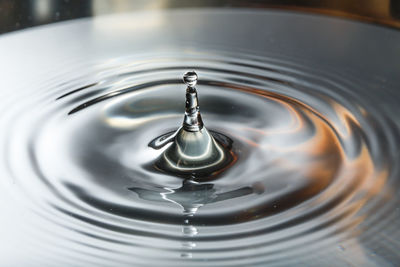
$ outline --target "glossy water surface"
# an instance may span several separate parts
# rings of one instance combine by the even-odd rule
[[[396,266],[400,262],[399,159],[399,53],[400,33],[394,30],[344,20],[279,12],[193,10],[122,15],[64,23],[0,37],[1,73],[0,153],[1,265],[8,266],[284,266],[290,265],[319,266]],[[198,88],[203,119],[207,129],[228,146],[233,158],[230,167],[211,180],[186,180],[155,169],[153,164],[165,149],[155,150],[147,145],[157,137],[175,130],[182,124],[185,88],[180,77],[189,69],[195,69],[199,75]]]

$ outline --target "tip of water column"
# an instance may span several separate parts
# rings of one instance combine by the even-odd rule
[[[197,83],[198,75],[193,71],[189,71],[191,72],[186,72],[183,76],[183,80],[187,86],[186,95],[186,101],[185,114],[183,124],[183,128],[187,131],[192,132],[196,132],[200,131],[203,127],[203,122],[199,110],[199,103],[197,93],[195,86]]]
[[[187,71],[183,76],[183,80],[186,85],[193,88],[197,84],[198,76],[195,71]]]

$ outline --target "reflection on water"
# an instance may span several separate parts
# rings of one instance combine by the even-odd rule
[[[396,49],[400,39],[397,31],[370,25],[320,17],[271,12],[229,11],[176,11],[139,16],[126,15],[72,23],[6,36],[0,42],[6,49],[0,49],[1,95],[0,133],[1,209],[0,234],[1,266],[233,266],[325,266],[329,264],[367,266],[391,266],[399,262],[400,237],[399,224],[399,118],[392,114],[400,114],[398,64]],[[227,169],[211,179],[188,179],[154,170],[154,162],[168,149],[168,145],[154,149],[147,145],[157,138],[172,132],[181,124],[185,104],[181,76],[189,68],[195,68],[201,78],[198,85],[204,122],[212,135],[227,147],[235,157]],[[140,21],[148,26],[145,36],[141,30],[119,26],[127,22],[138,25]],[[257,23],[266,25],[265,32],[256,36],[248,29]],[[353,40],[347,44],[334,42],[345,36]],[[185,31],[186,27],[197,29],[196,33]],[[380,55],[372,53],[379,46]],[[36,49],[34,54],[26,42]]]
[[[254,189],[251,187],[245,187],[227,192],[221,193],[217,193],[213,184],[200,183],[189,180],[183,180],[181,187],[174,189],[168,188],[164,188],[165,192],[159,192],[143,188],[128,188],[133,192],[137,193],[140,198],[145,200],[159,202],[169,201],[177,205],[183,209],[183,213],[194,215],[199,208],[204,205],[243,196],[254,193]]]
[[[222,193],[218,193],[214,188],[214,184],[206,184],[184,179],[181,187],[175,189],[167,188],[162,188],[166,191],[160,192],[143,188],[128,188],[133,192],[137,193],[140,198],[148,201],[157,202],[163,202],[168,201],[173,203],[182,208],[183,221],[182,232],[185,240],[182,244],[183,251],[181,256],[186,258],[187,257],[191,258],[192,256],[191,250],[197,246],[195,242],[191,241],[198,233],[197,228],[190,224],[198,209],[207,204],[231,199],[255,193],[255,190],[251,187],[245,187],[231,191]]]

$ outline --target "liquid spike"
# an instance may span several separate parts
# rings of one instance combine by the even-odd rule
[[[185,117],[184,115],[183,128],[188,131],[193,132],[200,131],[203,127],[203,122],[200,113],[199,108],[199,104],[197,92],[195,86],[197,83],[198,75],[193,71],[184,73],[183,80],[186,85],[187,85],[186,94]]]
[[[169,143],[172,143],[157,160],[153,166],[158,170],[173,175],[189,179],[197,179],[208,180],[212,179],[227,168],[234,162],[236,158],[231,150],[232,141],[227,137],[221,139],[229,142],[218,142],[208,130],[204,126],[199,109],[199,103],[196,87],[198,76],[194,71],[184,73],[183,80],[187,86],[186,93],[186,101],[183,125],[174,133],[165,134],[155,139],[149,143],[150,147],[158,149]]]

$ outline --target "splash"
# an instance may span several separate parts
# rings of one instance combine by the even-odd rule
[[[236,157],[230,149],[232,146],[232,141],[229,137],[218,138],[221,134],[216,133],[217,138],[214,138],[204,126],[199,109],[197,91],[195,87],[197,83],[197,74],[194,72],[185,72],[183,79],[187,86],[186,93],[186,105],[185,114],[182,127],[175,132],[162,135],[149,143],[149,146],[155,149],[159,149],[171,142],[172,143],[155,162],[154,167],[159,170],[169,174],[195,180],[210,180],[218,176],[227,168],[234,163]],[[218,140],[228,140],[228,142],[218,142]]]

